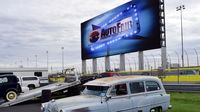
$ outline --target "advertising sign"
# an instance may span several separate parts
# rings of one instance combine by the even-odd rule
[[[81,40],[82,58],[83,60],[88,59],[114,55],[133,52],[153,49],[161,47],[160,40],[161,42],[160,35],[160,31],[159,0],[133,0],[109,11],[91,19],[82,23],[81,26]]]

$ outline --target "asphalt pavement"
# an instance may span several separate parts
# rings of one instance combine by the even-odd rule
[[[41,112],[40,108],[41,104],[41,103],[38,102],[40,101],[30,101],[28,102],[24,102],[24,103],[9,107],[1,108],[0,107],[0,112]]]

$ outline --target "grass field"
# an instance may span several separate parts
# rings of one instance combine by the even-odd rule
[[[173,92],[169,93],[171,96],[171,103],[173,107],[172,106],[172,110],[167,111],[170,112],[200,112],[200,93],[180,93]]]

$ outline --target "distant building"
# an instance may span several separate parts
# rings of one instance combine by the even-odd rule
[[[46,68],[37,68],[39,67],[35,68],[25,68],[21,67],[19,68],[0,68],[0,75],[7,74],[12,74],[18,76],[33,76],[44,77],[48,77],[48,69]]]

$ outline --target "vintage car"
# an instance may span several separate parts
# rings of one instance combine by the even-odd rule
[[[16,76],[11,74],[6,74],[8,75],[0,75],[0,97],[2,97],[7,101],[11,101],[17,99],[17,95],[19,95],[22,91],[22,89],[19,83],[17,82],[19,81],[17,77]]]
[[[149,76],[118,76],[114,77],[110,77],[97,79],[86,83],[85,88],[82,94],[82,95],[65,98],[57,100],[53,100],[46,103],[43,103],[41,107],[42,112],[166,112],[170,106],[170,95],[166,93],[164,88],[161,82],[158,78]]]

